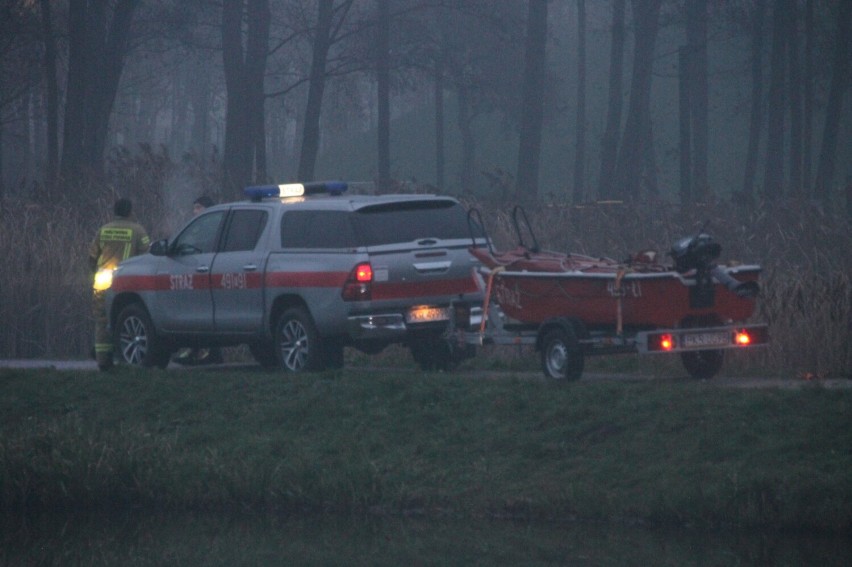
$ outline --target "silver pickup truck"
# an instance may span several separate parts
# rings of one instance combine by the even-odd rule
[[[394,342],[408,345],[416,362],[426,370],[447,369],[471,353],[457,347],[443,336],[451,316],[455,326],[478,325],[482,298],[473,269],[478,265],[467,249],[472,242],[465,209],[453,198],[431,195],[347,195],[345,183],[316,183],[247,187],[248,201],[213,206],[189,222],[174,238],[153,243],[148,254],[126,260],[115,270],[107,298],[107,311],[120,363],[165,367],[177,348],[247,344],[258,363],[292,372],[311,371],[343,366],[343,347],[352,346],[371,354]]]

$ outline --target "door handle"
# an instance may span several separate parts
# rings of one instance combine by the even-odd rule
[[[246,271],[255,271],[257,270],[257,266],[254,264],[248,264],[243,266],[243,270]]]
[[[196,268],[196,272],[201,273],[208,273],[210,268],[208,267],[210,266],[200,266]]]

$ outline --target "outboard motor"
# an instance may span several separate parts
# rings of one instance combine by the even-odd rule
[[[715,300],[715,290],[713,286],[713,278],[724,285],[739,297],[748,298],[756,297],[759,291],[759,285],[755,282],[740,282],[734,278],[713,262],[721,255],[721,246],[709,235],[702,232],[695,236],[683,238],[675,243],[670,252],[675,264],[675,270],[682,274],[694,270],[696,283],[690,290],[690,303],[692,308],[704,308],[713,307]]]

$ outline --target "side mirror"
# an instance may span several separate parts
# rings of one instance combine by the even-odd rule
[[[169,248],[169,244],[167,239],[163,239],[153,242],[150,246],[149,253],[155,256],[167,256]]]

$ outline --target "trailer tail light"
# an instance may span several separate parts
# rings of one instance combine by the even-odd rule
[[[342,298],[346,301],[366,301],[371,299],[371,290],[373,278],[373,271],[370,263],[367,262],[356,265],[350,273],[344,285],[342,292]]]
[[[671,351],[676,345],[676,341],[672,334],[653,334],[649,336],[648,345],[648,350],[651,351],[662,352]]]
[[[752,342],[752,338],[746,329],[736,331],[735,336],[735,344],[738,346],[749,346]]]

